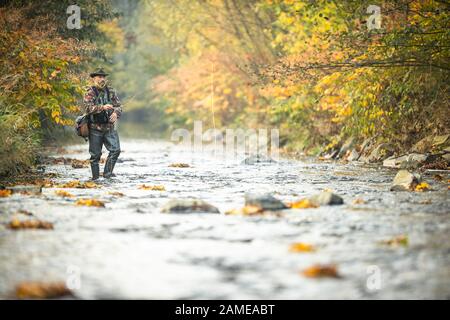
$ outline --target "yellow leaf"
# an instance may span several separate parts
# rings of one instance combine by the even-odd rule
[[[143,185],[139,186],[139,189],[146,190],[161,191],[165,191],[165,187],[162,185],[149,185],[141,184]]]
[[[17,298],[22,299],[40,299],[55,298],[70,295],[72,295],[71,291],[69,290],[64,282],[47,283],[39,282],[24,282],[17,285],[15,292]]]
[[[30,220],[20,221],[19,219],[15,218],[11,220],[11,221],[8,225],[9,228],[12,229],[53,229],[53,224],[49,222],[37,220]]]
[[[405,235],[399,235],[401,236],[397,236],[391,239],[381,241],[380,243],[385,245],[392,246],[407,246],[409,241],[408,242],[408,237]]]
[[[263,209],[261,207],[257,206],[247,205],[242,208],[238,209],[235,209],[225,212],[225,214],[230,215],[246,215],[244,216],[258,215],[263,213]]]
[[[79,206],[90,206],[101,207],[105,207],[105,205],[102,201],[94,199],[78,199],[75,204]]]
[[[174,164],[170,164],[169,167],[173,167],[184,168],[190,167],[190,165],[185,163],[172,163]]]
[[[423,182],[419,184],[415,187],[415,191],[421,192],[430,190],[430,186],[425,182]]]
[[[318,206],[310,201],[309,199],[303,199],[298,201],[286,204],[289,205],[287,206],[293,209],[300,209],[313,208],[317,208]]]
[[[307,277],[314,278],[329,277],[336,278],[340,278],[340,275],[338,274],[336,265],[314,265],[302,271],[302,274]]]
[[[309,244],[305,243],[297,242],[299,243],[294,243],[290,245],[289,250],[291,252],[299,253],[300,252],[313,252],[316,250],[315,247]]]
[[[100,186],[95,183],[91,181],[81,182],[78,180],[74,180],[66,183],[56,185],[56,187],[61,188],[99,188]]]
[[[12,192],[12,190],[6,189],[2,189],[4,190],[0,190],[0,198],[3,197],[7,197],[11,196]]]
[[[66,191],[62,190],[59,190],[55,191],[55,194],[62,197],[74,197],[74,195]]]
[[[126,195],[120,192],[108,192],[108,194],[119,197],[122,197]]]

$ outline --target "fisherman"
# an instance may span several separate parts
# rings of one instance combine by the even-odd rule
[[[92,180],[97,180],[99,177],[99,164],[102,152],[103,144],[109,152],[104,168],[103,177],[110,178],[114,176],[113,169],[121,151],[119,137],[117,130],[117,121],[120,117],[122,113],[122,109],[120,101],[114,89],[108,85],[106,77],[109,75],[100,68],[90,74],[92,81],[92,86],[88,87],[84,97],[85,114],[89,117],[89,144],[90,162],[92,173]]]

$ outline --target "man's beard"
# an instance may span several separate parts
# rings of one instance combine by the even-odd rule
[[[105,88],[107,83],[107,81],[105,80],[100,80],[99,82],[98,80],[97,86],[100,88]]]

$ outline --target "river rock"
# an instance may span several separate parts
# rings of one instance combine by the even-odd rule
[[[248,206],[255,206],[259,207],[264,210],[280,210],[285,209],[288,207],[286,205],[279,200],[274,197],[270,194],[254,194],[250,193],[245,195],[245,205]]]
[[[432,142],[433,138],[432,136],[427,136],[429,137],[426,137],[417,142],[411,149],[412,152],[423,153],[431,149]]]
[[[447,135],[442,135],[434,137],[434,138],[432,143],[434,147],[447,147],[450,142],[450,134],[445,134]]]
[[[198,199],[188,198],[190,199],[173,199],[166,203],[161,210],[161,212],[166,213],[180,213],[184,214],[191,213],[221,213],[217,208],[202,200]]]
[[[374,149],[372,151],[365,159],[364,157],[364,162],[373,163],[381,161],[386,158],[393,154],[393,150],[391,145],[389,144],[383,143],[379,145]]]
[[[353,137],[349,137],[344,143],[340,149],[338,154],[337,156],[338,158],[342,158],[351,148],[353,148],[355,141]],[[349,161],[351,161],[350,159]]]
[[[309,199],[313,204],[318,206],[333,205],[340,205],[344,203],[343,198],[338,195],[328,191],[324,191],[320,193],[309,198]]]
[[[363,154],[367,152],[372,147],[374,142],[374,138],[368,138],[362,142],[360,149],[360,154]]]
[[[446,135],[432,136],[428,136],[424,138],[415,144],[411,149],[411,151],[419,153],[423,153],[432,151],[432,150],[436,151],[441,150],[448,146],[450,142],[450,135],[448,134]]]
[[[252,155],[243,160],[241,164],[252,165],[259,163],[275,163],[276,161],[269,157],[264,155],[258,154],[254,154],[256,155]]]
[[[410,173],[409,171],[405,170],[399,170],[393,181],[393,183],[390,189],[392,191],[413,191],[418,184],[420,183],[421,179],[420,175],[415,173]]]
[[[445,153],[447,154],[443,154],[442,157],[445,161],[446,159],[447,164],[450,164],[450,153]]]
[[[352,149],[348,157],[347,158],[348,161],[357,161],[359,159],[360,155],[356,150],[357,149]]]
[[[383,161],[383,166],[387,167],[398,168],[413,168],[417,167],[421,164],[428,162],[430,160],[430,156],[425,154],[413,153],[412,154],[404,155],[400,157],[390,157]]]

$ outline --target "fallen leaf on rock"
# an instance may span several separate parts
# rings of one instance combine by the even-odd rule
[[[427,199],[420,201],[419,204],[430,204],[433,202],[429,199]]]
[[[22,221],[14,217],[8,225],[9,229],[45,229],[50,230],[48,229],[53,229],[53,224],[49,222],[37,220],[26,220]]]
[[[443,179],[444,179],[442,175],[438,174],[436,174],[432,177],[437,181],[443,181]]]
[[[122,197],[126,195],[120,192],[108,192],[108,194],[119,197]]]
[[[408,242],[408,237],[405,235],[399,235],[401,236],[397,236],[391,239],[380,241],[380,244],[391,246],[407,246],[409,241]]]
[[[74,195],[66,191],[62,190],[59,190],[55,191],[55,194],[62,197],[74,197]]]
[[[16,286],[15,294],[17,298],[22,299],[48,299],[60,297],[70,295],[73,293],[69,290],[64,282],[55,282],[51,283],[37,282],[23,282]]]
[[[308,199],[304,199],[294,202],[288,203],[287,206],[293,209],[302,209],[311,208],[315,208],[319,207],[319,206],[313,203]]]
[[[101,207],[105,207],[104,201],[103,203],[102,201],[95,199],[80,199],[76,201],[75,204],[79,206],[90,206]]]
[[[309,267],[301,272],[304,276],[312,278],[320,278],[325,277],[340,278],[340,276],[338,273],[336,265],[322,265],[319,264]]]
[[[368,202],[366,201],[365,200],[360,198],[357,198],[353,200],[352,203],[352,204],[356,205],[357,204],[365,204]]]
[[[91,181],[87,181],[81,184],[81,188],[97,188],[101,187],[97,184]]]
[[[290,245],[289,250],[291,252],[297,253],[304,252],[313,252],[316,250],[314,246],[310,244],[298,242],[299,243],[294,243]]]
[[[66,183],[56,185],[56,187],[61,188],[98,188],[101,187],[97,184],[91,181],[82,182],[78,180],[74,180]]]
[[[430,190],[430,188],[429,184],[425,182],[422,182],[415,187],[415,191],[421,192]]]
[[[168,166],[170,167],[185,168],[190,167],[190,165],[186,163],[173,163]]]
[[[79,188],[81,184],[82,183],[78,180],[73,180],[68,182],[56,185],[56,187],[63,188]]]
[[[143,184],[139,186],[139,189],[146,190],[161,191],[165,191],[165,187],[162,185],[147,185]]]
[[[8,189],[4,189],[0,190],[0,198],[3,197],[8,197],[12,195],[12,191]]]
[[[247,205],[242,208],[238,209],[233,209],[226,212],[224,213],[227,215],[243,215],[247,216],[258,215],[263,214],[264,210],[260,207],[259,206]]]

